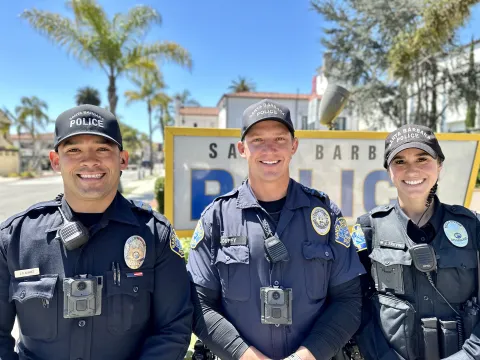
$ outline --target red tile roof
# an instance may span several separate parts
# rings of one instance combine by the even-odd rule
[[[180,115],[188,115],[207,116],[217,116],[219,112],[219,109],[215,107],[184,107],[179,109],[181,110],[179,111]]]
[[[12,139],[10,140],[20,140],[18,139],[25,140],[31,140],[32,136],[28,133],[23,133],[18,136],[18,134],[11,134],[10,138]],[[42,133],[37,135],[37,139],[48,140],[54,140],[54,133]]]

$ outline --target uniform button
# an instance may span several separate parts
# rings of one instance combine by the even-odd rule
[[[327,256],[329,256],[329,252],[327,251],[325,252],[325,256],[329,257]]]
[[[134,286],[133,288],[133,292],[136,293],[137,293],[139,289],[138,286]]]
[[[26,294],[25,290],[22,290],[21,295],[20,293],[20,298],[23,299],[24,298]]]
[[[75,360],[84,360],[82,358],[78,358]]]
[[[386,265],[390,265],[390,261],[386,261],[385,263]]]
[[[427,301],[429,300],[428,296],[424,296],[424,300]]]
[[[274,285],[277,286],[279,285],[279,282],[278,281],[274,281]]]
[[[456,210],[456,206],[452,206],[451,209],[451,210],[455,212]]]
[[[424,242],[426,240],[425,237],[421,237],[421,241]]]
[[[86,323],[85,320],[81,320],[78,322],[78,326],[80,327],[84,327]]]
[[[229,256],[226,256],[226,259],[227,261],[231,259],[230,258]]]

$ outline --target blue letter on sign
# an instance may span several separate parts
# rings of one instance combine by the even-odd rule
[[[385,170],[379,170],[371,173],[366,177],[364,185],[364,206],[366,211],[370,211],[377,206],[383,204],[376,204],[375,199],[376,186],[378,182],[383,181],[387,181],[391,186],[392,184],[390,178]],[[391,204],[395,202],[395,200],[391,200]]]
[[[233,189],[233,179],[229,172],[222,170],[214,169],[216,170],[200,170],[192,169],[191,176],[192,174],[191,197],[191,219],[195,221],[199,219],[203,210],[218,196],[227,193]],[[214,181],[219,183],[219,192],[216,194],[206,194],[206,181]]]

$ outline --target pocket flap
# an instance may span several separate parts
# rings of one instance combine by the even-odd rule
[[[472,269],[477,267],[477,251],[473,250],[456,249],[455,253],[452,253],[452,249],[450,247],[448,254],[439,254],[438,263],[438,268],[457,268]]]
[[[408,266],[411,265],[412,261],[411,255],[408,251],[398,250],[386,248],[374,248],[369,257],[373,260],[385,266],[398,265],[404,265]]]
[[[238,263],[245,264],[249,264],[249,259],[250,255],[248,246],[230,246],[224,247],[219,248],[216,259],[216,263],[221,262],[219,263],[230,264]]]
[[[331,248],[329,244],[316,243],[305,242],[303,245],[303,254],[306,260],[318,259],[322,259],[327,261],[334,260],[334,255]]]
[[[122,295],[128,295],[136,297],[143,292],[147,291],[153,294],[154,286],[154,269],[145,269],[133,270],[130,269],[126,270],[122,270],[121,274],[120,283],[116,281],[114,284],[114,276],[112,271],[106,271],[106,295],[107,297],[119,294]]]
[[[380,294],[373,296],[377,298],[379,303],[386,306],[390,308],[393,308],[399,310],[406,311],[404,312],[410,311],[415,312],[415,311],[412,305],[405,301],[395,298],[391,296]]]
[[[33,280],[28,280],[22,279],[21,281],[17,279],[12,279],[10,285],[10,292],[9,301],[16,300],[22,303],[30,299],[35,298],[39,298],[49,300],[51,300],[53,296],[58,278],[58,275],[43,275]]]

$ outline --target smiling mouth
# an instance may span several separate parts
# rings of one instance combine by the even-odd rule
[[[410,181],[404,180],[403,182],[407,184],[408,185],[418,185],[423,183],[424,181],[425,183],[425,179],[421,179],[423,180],[414,180]]]
[[[98,174],[77,174],[77,176],[83,180],[97,180],[103,178],[105,175],[105,173],[102,173]]]
[[[281,160],[277,160],[273,161],[259,161],[263,164],[270,165],[274,165],[279,163],[280,161]]]

